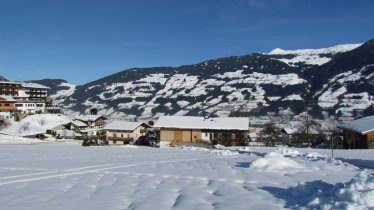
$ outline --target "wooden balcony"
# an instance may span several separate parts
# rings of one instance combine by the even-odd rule
[[[129,138],[113,137],[107,137],[108,142],[109,141],[118,142],[122,142],[127,143],[134,142],[134,139],[133,138]]]
[[[17,110],[16,107],[10,106],[1,106],[0,109],[0,111],[16,111]]]

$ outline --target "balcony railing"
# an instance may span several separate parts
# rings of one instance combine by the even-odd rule
[[[128,138],[114,137],[107,137],[107,140],[111,141],[115,142],[113,141],[120,142],[129,143],[134,141],[134,139],[132,138]]]

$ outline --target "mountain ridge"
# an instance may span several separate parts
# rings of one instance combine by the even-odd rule
[[[52,98],[58,94],[58,101],[64,105],[70,112],[86,112],[91,108],[98,108],[102,114],[119,117],[138,118],[136,117],[153,118],[164,114],[173,115],[201,115],[228,116],[233,115],[237,112],[245,112],[251,115],[260,115],[277,114],[285,110],[289,110],[296,114],[308,109],[314,111],[316,115],[321,115],[322,111],[336,115],[356,116],[373,106],[372,80],[374,77],[371,72],[374,61],[374,42],[371,40],[363,44],[349,45],[353,49],[347,51],[345,45],[337,45],[346,50],[341,52],[313,54],[312,57],[303,57],[295,59],[300,54],[282,54],[254,53],[242,56],[233,56],[207,60],[196,64],[170,67],[133,68],[115,73],[83,85],[73,86],[61,81],[65,88],[58,90],[59,86],[56,82],[52,88]],[[353,98],[357,101],[362,100],[355,109],[343,109]],[[344,73],[350,74],[345,77],[360,77],[359,79],[343,81],[344,75],[338,76]],[[320,59],[325,63],[307,63],[311,59]],[[357,86],[354,81],[359,81],[361,86]],[[334,90],[341,90],[338,95]],[[59,91],[65,91],[65,95]]]

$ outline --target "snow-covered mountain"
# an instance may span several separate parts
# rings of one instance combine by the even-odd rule
[[[215,59],[196,64],[176,67],[140,68],[129,69],[83,85],[75,86],[61,80],[52,86],[52,97],[71,111],[87,112],[91,108],[96,108],[103,114],[115,117],[136,117],[151,118],[166,114],[189,115],[212,115],[225,116],[235,114],[239,112],[254,115],[276,114],[283,110],[290,110],[295,113],[299,113],[308,109],[313,111],[317,115],[324,111],[334,114],[345,115],[349,116],[373,112],[374,80],[374,40],[362,44],[340,45],[328,48],[320,49],[293,50],[291,51],[276,49],[268,53],[255,53],[243,56],[237,56]]]
[[[297,66],[298,63],[303,63],[311,65],[322,65],[330,61],[335,54],[350,51],[362,45],[363,44],[348,44],[344,45],[339,45],[327,48],[315,49],[290,50],[285,50],[278,48],[275,49],[270,52],[269,55],[288,55],[283,58],[277,58],[277,60],[281,61],[289,65],[293,66]]]

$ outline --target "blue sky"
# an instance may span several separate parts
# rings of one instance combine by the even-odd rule
[[[23,80],[53,78],[65,79],[72,83],[83,84],[132,67],[175,66],[197,63],[209,59],[234,55],[243,55],[255,52],[268,52],[277,47],[285,49],[316,48],[325,47],[346,43],[360,43],[374,38],[374,1],[367,0],[215,0],[66,0],[0,0],[0,74],[11,80]]]

